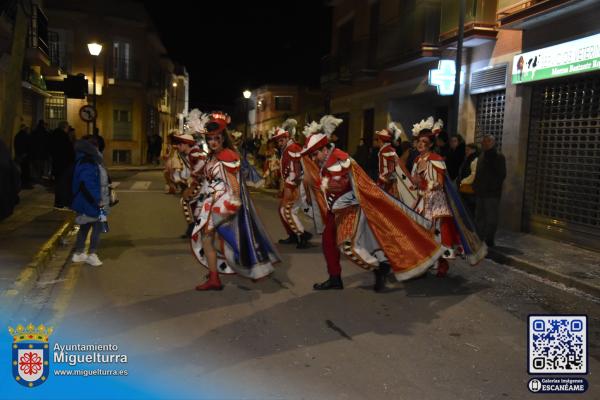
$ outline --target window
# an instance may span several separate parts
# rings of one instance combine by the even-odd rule
[[[65,97],[62,93],[56,92],[58,93],[50,93],[53,95],[45,100],[45,110],[44,115],[45,119],[49,126],[49,128],[53,129],[57,127],[59,122],[66,120],[66,101]]]
[[[113,43],[113,74],[114,78],[118,79],[129,80],[133,78],[133,62],[131,45],[129,42],[121,41],[117,41]]]
[[[278,111],[292,111],[292,96],[275,96],[275,110]]]
[[[131,102],[127,103],[121,103],[115,104],[113,111],[113,139],[118,140],[132,140],[133,136],[132,127],[132,106]]]

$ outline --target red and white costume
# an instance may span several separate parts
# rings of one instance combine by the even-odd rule
[[[301,159],[301,155],[302,147],[292,139],[289,139],[285,148],[281,151],[280,168],[280,175],[282,180],[283,194],[279,206],[279,213],[281,221],[288,235],[299,235],[303,234],[305,230],[303,225],[298,216],[298,212],[301,206],[300,197],[300,185],[302,181],[303,171]],[[276,133],[276,135],[270,140],[274,140],[278,137],[289,137],[289,133]]]
[[[392,121],[387,128],[375,133],[382,143],[378,153],[378,164],[379,168],[378,185],[388,193],[394,197],[401,200],[410,207],[415,207],[417,199],[417,192],[413,189],[409,178],[410,174],[397,155],[396,150],[392,145],[391,142],[400,138],[400,130]]]

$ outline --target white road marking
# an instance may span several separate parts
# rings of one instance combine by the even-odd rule
[[[130,190],[145,190],[149,189],[150,185],[151,185],[151,181],[135,181],[133,185],[131,186]]]

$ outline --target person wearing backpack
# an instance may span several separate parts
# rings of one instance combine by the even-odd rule
[[[87,135],[75,143],[76,160],[73,173],[72,188],[73,197],[71,208],[78,214],[74,222],[80,226],[76,241],[75,251],[72,257],[72,262],[84,262],[93,266],[103,265],[96,253],[106,216],[110,212],[109,178],[103,163],[102,155],[98,149],[96,140],[93,135]],[[90,244],[88,253],[85,252],[85,242],[91,230]]]

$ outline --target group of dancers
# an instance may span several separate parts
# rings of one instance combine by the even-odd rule
[[[279,150],[281,180],[279,216],[288,237],[278,240],[281,245],[294,245],[299,249],[308,249],[313,234],[302,223],[301,213],[308,215],[314,233],[322,235],[322,247],[329,279],[313,285],[314,290],[343,289],[340,259],[342,253],[361,268],[373,271],[375,280],[373,288],[376,292],[384,291],[389,274],[393,274],[399,282],[423,276],[431,268],[437,269],[437,276],[444,277],[448,270],[448,260],[461,255],[475,266],[487,253],[486,245],[480,241],[456,190],[447,176],[443,158],[431,150],[443,124],[431,117],[413,125],[413,135],[418,138],[418,155],[411,171],[407,170],[391,144],[401,133],[394,123],[374,134],[379,144],[379,177],[375,183],[348,154],[335,146],[330,137],[343,120],[327,115],[318,122],[307,124],[303,132],[305,139],[303,145],[295,141],[296,121],[290,118],[269,133],[269,138]],[[258,175],[246,161],[239,136],[228,129],[230,118],[223,112],[202,113],[197,109],[189,113],[183,132],[176,132],[169,137],[174,150],[167,161],[166,178],[175,185],[184,185],[181,201],[187,223],[192,252],[201,265],[208,269],[207,279],[195,288],[201,291],[223,289],[220,274],[237,274],[256,281],[270,275],[281,258],[263,226],[248,190],[248,183],[255,183]]]

